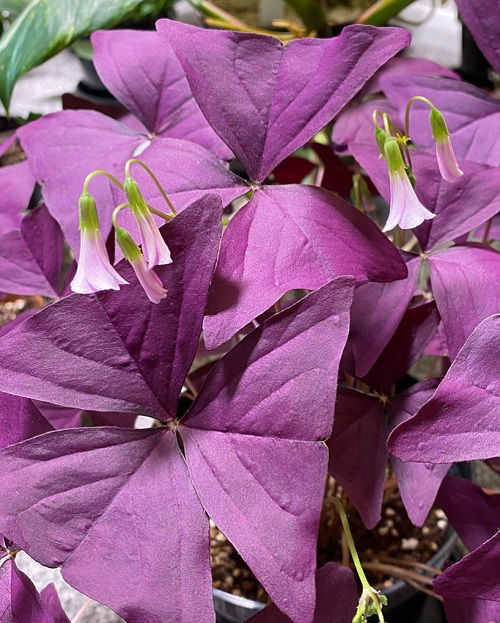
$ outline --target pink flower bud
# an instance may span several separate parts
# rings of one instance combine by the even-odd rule
[[[463,171],[459,168],[451,143],[449,135],[447,137],[436,142],[436,153],[439,170],[444,180],[450,182],[454,182],[455,180],[463,175]]]

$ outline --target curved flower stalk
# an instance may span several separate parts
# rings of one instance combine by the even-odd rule
[[[411,229],[418,226],[425,220],[434,218],[435,215],[424,207],[418,198],[412,185],[405,166],[397,141],[392,138],[386,138],[384,145],[384,156],[386,160],[388,168],[390,181],[390,211],[389,216],[383,230],[385,232],[392,230],[397,224],[403,229]]]
[[[167,295],[167,291],[164,287],[159,277],[152,269],[147,266],[145,259],[140,250],[128,231],[121,227],[116,226],[115,230],[117,241],[126,259],[130,262],[139,281],[150,301],[157,304]]]
[[[99,220],[94,199],[85,189],[81,195],[79,201],[80,228],[81,242],[77,271],[71,283],[71,288],[75,293],[88,294],[109,289],[119,290],[120,286],[128,283],[113,267],[110,262],[99,226]]]

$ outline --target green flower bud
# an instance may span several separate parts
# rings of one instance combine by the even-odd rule
[[[384,156],[387,163],[388,167],[390,173],[399,172],[405,171],[405,167],[401,152],[397,141],[391,137],[387,137],[384,144]]]
[[[116,240],[120,247],[125,258],[131,263],[139,260],[142,256],[141,250],[127,230],[121,227],[117,226],[115,229]]]
[[[99,219],[96,207],[95,201],[91,194],[84,190],[80,196],[78,204],[79,208],[79,226],[80,230],[99,230]]]
[[[137,217],[145,214],[149,214],[149,210],[146,202],[142,194],[138,184],[131,176],[126,176],[124,183],[124,188],[130,208]]]
[[[444,117],[440,111],[434,107],[432,107],[430,112],[429,119],[431,127],[432,134],[435,141],[438,142],[446,141],[449,136],[449,134],[446,123]]]
[[[387,133],[378,126],[376,126],[375,129],[375,138],[381,154],[384,158],[385,156],[385,152],[384,150],[385,142],[388,137]]]

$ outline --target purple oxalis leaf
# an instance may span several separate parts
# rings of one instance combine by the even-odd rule
[[[420,257],[407,255],[408,278],[388,283],[369,283],[358,285],[354,296],[351,314],[351,326],[348,344],[352,349],[355,365],[355,375],[361,378],[368,373],[384,350],[400,323],[415,292],[420,264]]]
[[[46,612],[50,613],[55,623],[70,623],[70,622],[63,609],[56,588],[53,584],[49,584],[40,592],[40,597],[43,607]]]
[[[441,251],[429,257],[432,290],[443,322],[450,358],[454,358],[474,328],[485,318],[500,311],[500,289],[491,285],[500,283],[500,253],[491,248],[485,248],[470,246],[455,246]]]
[[[391,434],[389,440],[389,451],[401,460],[435,463],[441,463],[497,457],[500,445],[499,396],[499,383],[500,315],[494,315],[484,320],[473,332],[463,346],[434,395],[418,412],[414,417],[399,425]]]
[[[398,107],[402,119],[408,99],[416,95],[425,96],[441,111],[445,118],[451,136],[455,153],[458,158],[495,166],[500,165],[500,145],[496,138],[500,132],[500,102],[487,96],[479,89],[464,82],[435,76],[396,76],[381,79],[382,88],[392,104]],[[429,109],[425,104],[416,102],[412,107],[410,129],[410,135],[419,147],[435,149],[429,125]]]
[[[155,136],[184,139],[199,144],[221,158],[231,158],[231,153],[221,140],[210,127],[193,98],[183,70],[175,55],[169,48],[165,46],[156,32],[132,30],[96,31],[91,36],[94,64],[101,79],[108,89],[145,127],[151,138]]]
[[[44,197],[48,208],[61,227],[69,243],[76,252],[80,244],[78,228],[79,219],[77,206],[85,177],[93,170],[100,169],[122,176],[124,163],[132,157],[140,146],[145,148],[139,156],[158,174],[161,182],[177,208],[181,210],[194,200],[199,198],[211,190],[220,194],[226,203],[246,192],[247,188],[241,180],[229,172],[216,157],[202,147],[191,142],[178,139],[157,138],[152,141],[128,128],[119,122],[94,111],[65,111],[49,115],[23,127],[19,132],[22,143],[38,181],[42,185]],[[90,185],[90,190],[97,203],[102,231],[105,237],[110,230],[112,209],[122,200],[113,195],[110,182],[99,175]],[[164,202],[156,206],[164,210]],[[177,191],[182,196],[176,197]]]
[[[500,566],[500,530],[489,539],[458,562],[451,566],[434,580],[433,587],[437,593],[447,598],[469,598],[496,601],[500,612],[500,584],[498,580],[498,570]]]
[[[496,623],[500,609],[500,604],[496,601],[470,598],[470,597],[461,598],[455,597],[444,597],[444,606],[448,623]]]
[[[189,415],[178,424],[186,454],[185,464],[170,426],[145,430],[101,428],[54,431],[0,451],[0,488],[4,493],[0,510],[0,528],[36,559],[48,566],[63,565],[63,576],[79,590],[107,604],[132,623],[178,623],[213,620],[208,542],[208,523],[197,498],[246,559],[275,602],[295,623],[313,623],[315,596],[315,548],[326,473],[327,451],[323,441],[330,433],[340,356],[347,337],[353,282],[339,278],[257,328],[213,368]],[[182,589],[197,586],[196,597]],[[97,349],[96,354],[106,362],[106,353]],[[102,340],[109,340],[109,333],[100,333]],[[160,589],[166,598],[156,599]],[[146,525],[155,526],[144,534]]]
[[[328,563],[316,572],[317,597],[315,614],[313,623],[351,623],[358,601],[357,594],[357,588],[353,573],[348,567],[344,567],[334,563]],[[278,610],[275,605],[271,604],[248,620],[248,623],[290,623],[290,619]]]
[[[19,227],[22,220],[22,211],[27,208],[35,185],[35,179],[27,161],[23,161],[9,166],[0,167],[0,186],[2,190],[0,201],[0,232],[5,232]]]
[[[31,400],[23,397],[0,393],[0,448],[10,445],[46,432],[52,430],[52,426],[45,418]]]
[[[448,470],[450,465],[446,464],[419,463],[402,461],[394,456],[390,458],[397,478],[400,494],[411,521],[418,526],[422,526],[433,504],[440,485]],[[413,417],[424,404],[431,398],[439,384],[439,379],[430,379],[419,383],[400,395],[389,399],[388,403],[389,423],[389,431],[393,430],[397,426]]]
[[[437,216],[433,219],[427,220],[414,230],[423,250],[430,251],[444,243],[449,242],[469,232],[495,215],[500,209],[500,169],[462,160],[459,165],[465,174],[452,184],[442,180],[434,154],[422,152],[412,152],[412,166],[417,181],[416,192],[423,205]],[[367,172],[386,202],[390,199],[389,178],[385,161],[379,158],[379,152],[374,139],[368,144],[353,143],[349,147],[350,151]]]
[[[327,39],[300,39],[283,46],[276,38],[253,34],[207,30],[168,20],[160,20],[157,24],[158,32],[174,50],[182,64],[195,99],[211,125],[236,155],[254,181],[262,182],[279,163],[309,140],[338,113],[384,63],[409,43],[409,33],[401,29],[352,26],[345,28],[339,37]]]
[[[500,494],[489,494],[482,490],[478,485],[463,479],[447,476],[443,482],[439,491],[437,502],[446,514],[449,520],[468,549],[472,550],[478,547],[484,542],[493,536],[498,529],[500,518]]]
[[[312,622],[316,542],[328,460],[326,447],[322,441],[330,435],[334,408],[339,361],[347,336],[353,281],[341,278],[333,281],[258,327],[224,357],[210,373],[193,407],[181,422],[188,467],[196,490],[205,509],[247,562],[279,608],[295,621]]]
[[[118,292],[106,292],[91,296],[72,295],[44,309],[5,335],[1,343],[1,362],[2,376],[0,385],[5,391],[69,407],[150,415],[164,419],[175,416],[175,405],[185,377],[196,351],[210,278],[216,258],[221,232],[222,205],[216,196],[210,195],[194,203],[162,229],[172,254],[173,263],[156,269],[169,293],[159,305],[150,304],[125,259],[117,267],[130,283]]]
[[[385,446],[387,435],[387,428],[384,415],[384,406],[378,398],[347,389],[340,388],[338,393],[337,402],[335,406],[335,418],[332,435],[328,441],[328,446],[330,451],[329,472],[344,489],[356,507],[368,529],[373,529],[380,519],[385,477],[387,454]]]
[[[0,237],[0,289],[14,294],[26,295],[38,294],[53,298],[57,297],[59,290],[59,282],[62,267],[64,242],[61,230],[44,205],[40,206],[34,210],[29,212],[22,220],[19,228],[9,230]]]
[[[500,43],[498,35],[498,17],[500,14],[500,2],[497,0],[455,0],[463,21],[471,33],[476,43],[495,71],[500,74]]]
[[[360,280],[373,280],[380,281],[405,278],[406,268],[398,251],[379,230],[371,220],[334,194],[311,186],[291,185],[287,186],[266,186],[255,191],[252,200],[233,217],[224,235],[218,263],[210,295],[207,315],[204,324],[206,346],[212,348],[226,341],[238,330],[275,303],[286,291],[296,288],[313,289],[320,287],[336,276],[351,275]]]
[[[23,573],[19,570],[12,559],[9,559],[0,568],[0,623],[69,623],[67,619],[56,621],[51,615],[50,611],[45,608],[41,599],[30,579]]]

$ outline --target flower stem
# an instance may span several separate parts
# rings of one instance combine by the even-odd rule
[[[169,199],[160,183],[157,178],[151,170],[145,163],[138,159],[133,158],[128,160],[125,165],[125,175],[129,177],[130,166],[134,163],[139,164],[149,175],[167,204],[173,215],[176,215],[177,213],[173,205]],[[154,212],[154,213],[162,217],[162,213]],[[150,207],[149,209],[153,211]]]
[[[112,220],[113,226],[116,230],[117,226],[117,218],[120,211],[130,205],[126,202],[118,205],[114,210],[112,216]]]
[[[352,559],[363,588],[369,588],[370,585],[362,567],[355,545],[350,528],[347,516],[344,508],[341,502],[337,498],[333,498],[334,503],[338,513],[339,513],[342,525]]]
[[[88,192],[88,186],[90,182],[93,178],[98,175],[102,175],[106,177],[119,188],[123,191],[123,185],[119,182],[117,178],[111,174],[105,171],[100,170],[96,170],[87,175],[84,182],[83,187],[83,192]]]
[[[410,125],[410,110],[413,102],[417,101],[421,101],[428,105],[431,109],[431,110],[435,108],[431,101],[427,98],[423,96],[413,96],[408,102],[406,107],[405,114],[405,127],[404,129],[405,137],[410,137],[409,127]]]

